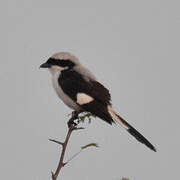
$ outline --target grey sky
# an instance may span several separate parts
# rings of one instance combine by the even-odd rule
[[[166,180],[179,178],[179,157],[180,147],[179,116],[180,98],[179,94],[180,90],[180,52],[180,20],[179,1],[154,0],[148,1],[139,0],[113,1],[99,1],[95,0],[87,1],[78,0],[74,1],[56,0],[52,1],[36,0],[25,1],[21,0],[9,0],[5,18],[7,22],[5,32],[7,39],[2,38],[1,47],[6,47],[6,51],[2,50],[0,70],[1,86],[0,102],[1,108],[1,124],[0,128],[1,148],[0,179],[11,179],[44,180],[50,179],[50,172],[56,168],[59,157],[59,149],[57,145],[48,142],[48,138],[63,139],[67,130],[66,123],[68,119],[67,115],[71,112],[57,97],[51,85],[51,80],[49,72],[38,69],[39,65],[55,52],[60,51],[68,51],[72,53],[97,76],[98,80],[103,83],[111,90],[113,106],[124,118],[136,128],[157,147],[158,152],[154,153],[138,142],[123,129],[119,126],[110,126],[97,118],[83,131],[73,134],[67,153],[67,157],[78,151],[79,147],[90,142],[96,142],[100,145],[99,149],[88,149],[62,170],[61,178],[65,180],[79,179],[86,180],[98,179],[109,180],[117,180],[123,176],[128,177],[132,180],[150,180],[161,179]]]

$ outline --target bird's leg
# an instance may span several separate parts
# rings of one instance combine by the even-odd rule
[[[75,111],[73,111],[72,114],[72,116],[69,120],[67,124],[68,124],[68,127],[72,126],[70,125],[76,126],[78,126],[76,125],[78,124],[73,121],[79,118],[78,117],[79,112]]]

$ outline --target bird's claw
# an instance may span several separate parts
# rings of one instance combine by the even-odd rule
[[[77,111],[73,111],[72,114],[72,116],[68,122],[69,123],[67,123],[69,128],[72,126],[77,126],[78,124],[74,122],[74,120],[78,119],[78,112]]]
[[[74,119],[70,119],[67,124],[68,124],[69,129],[71,126],[75,126],[73,127],[77,126],[77,123],[74,122]]]

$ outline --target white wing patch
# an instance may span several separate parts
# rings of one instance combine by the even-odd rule
[[[77,96],[77,103],[81,105],[90,103],[91,102],[95,99],[90,96],[84,93],[78,93]]]

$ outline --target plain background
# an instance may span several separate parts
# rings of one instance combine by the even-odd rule
[[[85,123],[86,129],[73,134],[66,155],[66,159],[79,150],[81,146],[91,142],[99,143],[100,149],[93,148],[87,149],[62,170],[59,179],[68,180],[78,179],[83,180],[101,179],[106,180],[118,180],[122,177],[127,177],[131,180],[166,180],[179,178],[180,156],[180,132],[179,128],[180,122],[180,94],[180,19],[179,0],[153,0],[149,1],[143,0],[100,1],[94,0],[88,1],[78,0],[74,1],[60,0],[47,1],[41,0],[8,0],[5,7],[1,6],[5,16],[1,22],[1,52],[0,71],[1,91],[0,95],[1,115],[0,135],[1,139],[0,168],[0,179],[8,179],[45,180],[50,179],[50,172],[56,168],[59,157],[60,148],[55,144],[49,142],[48,138],[63,140],[67,131],[67,116],[71,111],[57,97],[51,85],[50,73],[43,69],[38,69],[40,64],[47,60],[54,53],[60,51],[69,51],[78,57],[82,64],[86,66],[97,76],[98,80],[111,90],[113,107],[118,112],[155,145],[159,152],[155,153],[138,142],[123,129],[119,126],[110,126],[99,119],[93,120],[91,124]]]

